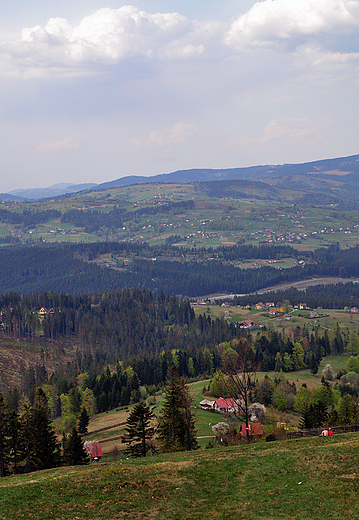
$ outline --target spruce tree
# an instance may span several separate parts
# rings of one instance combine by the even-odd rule
[[[150,408],[143,402],[136,404],[126,420],[126,433],[122,438],[123,442],[127,444],[128,447],[126,451],[133,457],[145,457],[151,448],[150,442],[154,434],[154,427],[150,425],[154,418],[154,414],[150,410]]]
[[[8,425],[9,447],[9,462],[11,466],[11,472],[16,474],[18,473],[19,451],[19,418],[15,410],[11,410],[8,415]]]
[[[193,399],[189,392],[187,384],[186,386],[183,378],[181,378],[182,399],[183,407],[183,412],[185,423],[185,430],[186,450],[190,451],[198,448],[197,443],[195,424],[195,417],[191,409]]]
[[[88,433],[87,429],[89,422],[89,416],[85,408],[83,407],[80,414],[78,428],[79,432],[81,435],[85,435]]]
[[[0,477],[6,476],[7,472],[7,462],[9,449],[8,442],[8,418],[7,409],[4,403],[3,397],[0,393]]]
[[[314,352],[311,353],[310,364],[310,372],[314,375],[318,373],[319,363],[319,362]]]
[[[191,404],[191,399],[183,379],[181,380],[178,376],[176,368],[174,366],[170,369],[159,421],[158,434],[159,441],[162,452],[170,452],[195,449],[197,447],[196,438],[196,433],[194,427],[194,417],[190,408]]]
[[[63,460],[65,465],[79,465],[88,464],[90,460],[83,446],[83,442],[79,433],[75,425],[67,438],[64,434],[63,443]]]
[[[18,432],[19,436],[18,442],[19,456],[19,461],[22,472],[29,472],[37,469],[36,444],[35,438],[36,432],[33,427],[32,410],[29,400],[25,398],[20,404],[19,417],[19,428]]]
[[[55,433],[51,423],[47,398],[43,390],[40,388],[36,390],[34,406],[31,411],[31,427],[33,431],[32,433],[35,440],[35,448],[36,458],[35,462],[38,469],[46,469],[54,467],[58,465],[60,461],[59,459],[60,455],[59,446],[57,442]]]

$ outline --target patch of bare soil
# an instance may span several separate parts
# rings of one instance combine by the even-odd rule
[[[51,375],[59,364],[67,362],[74,358],[76,349],[73,346],[65,349],[57,349],[56,345],[48,344],[44,346],[36,344],[27,344],[26,342],[4,337],[0,337],[0,392],[4,392],[7,390],[18,387],[22,384],[25,371],[37,365],[44,365],[49,375]]]

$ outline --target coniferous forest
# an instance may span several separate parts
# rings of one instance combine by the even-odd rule
[[[2,295],[13,291],[24,294],[48,291],[72,294],[87,294],[116,289],[146,288],[155,294],[163,291],[167,294],[195,297],[218,293],[252,293],[264,288],[283,283],[288,283],[313,277],[332,276],[347,278],[359,276],[359,266],[358,262],[359,246],[343,249],[336,245],[311,251],[296,251],[290,246],[261,245],[257,248],[250,245],[242,245],[222,247],[214,250],[210,248],[186,249],[167,246],[151,246],[147,244],[106,242],[93,244],[55,245],[51,244],[35,245],[31,247],[14,246],[0,250],[0,286]],[[298,259],[304,259],[303,264],[284,269],[267,266],[256,269],[241,269],[235,265],[235,261],[252,258],[279,259],[290,255]],[[102,255],[110,255],[117,264],[116,268],[97,264],[97,259]],[[339,296],[344,293],[333,286],[330,290],[331,294]],[[330,307],[330,297],[326,299],[323,293],[322,307]],[[357,292],[353,286],[349,287],[350,294],[358,301]],[[119,255],[122,259],[120,264],[116,259]]]
[[[168,370],[174,364],[180,375],[190,379],[209,376],[222,365],[222,350],[219,346],[245,336],[250,341],[262,370],[284,372],[306,367],[316,370],[322,357],[331,353],[343,353],[346,341],[344,331],[339,330],[329,337],[328,332],[317,326],[315,330],[297,327],[294,334],[263,329],[253,334],[221,319],[202,315],[196,316],[188,301],[161,293],[155,297],[149,290],[134,289],[79,296],[51,293],[43,293],[21,296],[13,293],[0,297],[2,336],[41,350],[41,360],[34,366],[22,369],[20,387],[6,391],[9,382],[3,379],[2,391],[5,392],[7,402],[17,410],[23,390],[32,403],[37,386],[45,385],[51,401],[52,417],[79,415],[85,402],[89,412],[103,411],[139,400],[143,385],[153,393],[165,383]]]

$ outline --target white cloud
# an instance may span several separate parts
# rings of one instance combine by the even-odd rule
[[[353,31],[357,30],[359,26],[359,2],[355,0],[265,0],[255,4],[250,10],[233,22],[225,38],[227,45],[237,48],[243,48],[249,45],[259,46],[270,45],[300,37],[306,37],[323,33],[334,35],[338,33]]]
[[[170,129],[164,132],[159,132],[155,130],[151,130],[149,137],[142,139],[133,138],[131,143],[132,147],[131,152],[137,151],[139,149],[144,148],[165,147],[169,147],[172,145],[183,143],[189,140],[197,130],[197,127],[189,124],[182,123],[178,123]]]
[[[337,53],[339,44],[341,53],[354,51],[344,46],[346,41],[355,43],[359,27],[359,0],[265,0],[254,4],[252,8],[232,23],[212,20],[200,22],[189,20],[178,12],[164,13],[149,13],[131,5],[126,5],[117,9],[103,8],[83,18],[79,24],[73,27],[65,18],[50,18],[44,26],[38,25],[23,29],[20,38],[4,41],[0,47],[0,64],[3,75],[25,77],[92,74],[104,71],[103,67],[115,65],[124,60],[140,58],[146,61],[157,60],[210,60],[225,59],[228,55],[247,52],[251,48],[279,46],[293,50],[308,42],[318,41],[324,49]]]
[[[328,120],[309,120],[305,118],[278,118],[270,121],[265,127],[262,134],[254,137],[242,136],[228,140],[224,147],[229,150],[238,149],[250,149],[257,150],[259,153],[265,149],[275,151],[283,150],[286,148],[293,148],[308,147],[312,148],[316,142],[326,139],[329,135],[333,133],[333,122]]]
[[[298,47],[296,56],[299,56],[309,64],[310,64],[314,67],[337,65],[355,65],[359,60],[359,52],[332,52],[328,50],[322,48],[318,45],[303,45],[305,46]]]
[[[174,42],[174,44],[172,44],[161,53],[163,57],[172,58],[186,58],[190,57],[199,56],[204,53],[206,47],[202,44],[196,46],[190,43],[182,46],[178,42]]]
[[[50,18],[45,26],[36,25],[22,30],[21,38],[3,43],[0,50],[3,60],[9,69],[11,63],[13,70],[33,68],[37,68],[39,73],[45,74],[49,69],[53,72],[63,68],[96,66],[96,64],[115,64],[124,59],[138,55],[150,58],[171,42],[178,40],[178,51],[176,57],[186,57],[201,54],[204,50],[202,45],[194,45],[189,42],[182,43],[181,37],[188,32],[192,31],[192,26],[185,17],[177,13],[148,13],[134,6],[127,5],[117,9],[104,8],[82,19],[78,26],[72,27],[65,18]]]
[[[272,140],[276,140],[280,138],[301,139],[306,137],[313,132],[308,122],[304,119],[292,119],[288,118],[283,120],[275,119],[269,122],[265,128],[263,133],[259,140],[262,143],[268,142]]]
[[[34,151],[37,152],[46,154],[60,152],[64,152],[76,149],[78,146],[78,138],[74,137],[67,137],[62,140],[55,142],[46,142],[39,145]]]

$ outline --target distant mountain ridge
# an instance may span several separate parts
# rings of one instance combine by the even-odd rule
[[[46,188],[17,189],[10,192],[0,194],[0,201],[12,200],[20,202],[26,200],[33,201],[41,199],[75,193],[85,190],[102,190],[139,184],[152,183],[190,183],[197,182],[204,183],[214,181],[234,181],[238,180],[255,181],[261,181],[275,187],[288,189],[292,188],[311,192],[315,191],[326,192],[333,198],[333,186],[337,181],[341,184],[343,193],[341,195],[351,200],[351,190],[358,191],[359,183],[359,154],[350,156],[330,159],[326,159],[296,164],[270,165],[261,165],[246,167],[219,169],[197,169],[179,170],[169,173],[165,173],[147,177],[133,175],[98,184],[92,183],[73,184],[69,183],[59,183]]]
[[[94,188],[98,185],[95,183],[83,183],[79,184],[69,183],[57,183],[57,184],[50,186],[46,188],[41,188],[19,189],[13,190],[8,193],[4,193],[0,194],[0,199],[5,201],[8,200],[13,200],[21,202],[25,200],[32,201],[52,197],[57,197],[69,193],[74,193],[85,190]]]
[[[141,176],[130,176],[124,177],[111,181],[99,184],[96,188],[100,190],[136,184],[150,183],[179,183],[202,182],[220,180],[262,180],[266,182],[284,177],[299,175],[334,177],[339,177],[343,183],[345,177],[349,175],[351,181],[358,178],[359,170],[359,155],[321,160],[297,164],[271,165],[262,165],[247,167],[220,169],[198,169],[180,170],[170,173],[160,174],[149,177]]]

